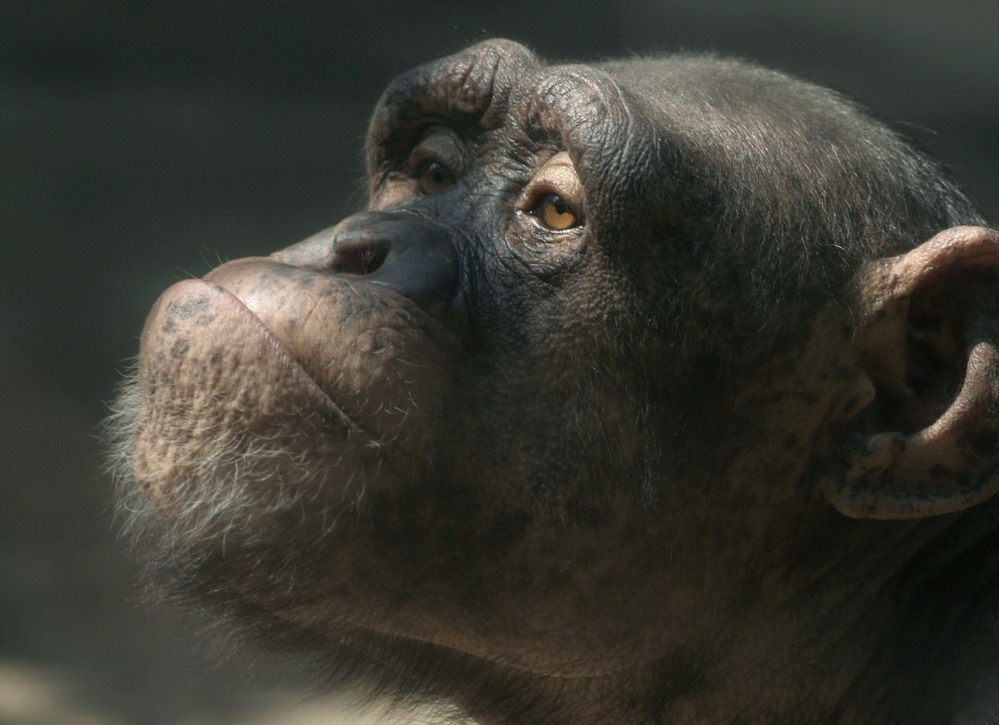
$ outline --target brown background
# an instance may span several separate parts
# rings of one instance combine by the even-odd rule
[[[999,216],[999,8],[995,0],[844,0],[838,1],[607,0],[482,2],[206,2],[61,2],[0,0],[0,589],[0,724],[123,723],[158,725],[241,723],[352,722],[327,701],[308,699],[295,665],[247,649],[220,664],[199,633],[197,616],[138,606],[133,569],[122,543],[114,538],[95,428],[152,300],[171,281],[202,272],[221,258],[269,252],[331,224],[359,204],[360,147],[369,108],[395,73],[493,34],[522,40],[547,57],[571,59],[682,49],[712,49],[757,60],[852,92],[923,141],[963,179],[993,219]]]

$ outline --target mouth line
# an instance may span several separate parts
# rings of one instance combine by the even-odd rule
[[[253,312],[237,294],[217,282],[206,279],[196,280],[221,294],[230,303],[235,302],[241,312],[275,348],[274,352],[286,359],[294,373],[315,395],[325,410],[321,412],[324,423],[335,422],[347,428],[351,433],[363,436],[374,443],[380,442],[381,438],[367,429],[346,413],[319,384],[315,378],[307,369],[291,347],[277,336],[258,315]]]

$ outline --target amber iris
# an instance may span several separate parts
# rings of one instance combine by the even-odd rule
[[[444,190],[455,182],[454,176],[448,168],[436,160],[426,159],[419,164],[416,175],[422,192],[428,195],[434,195]]]
[[[537,214],[544,225],[553,230],[558,231],[566,230],[577,225],[578,219],[569,204],[559,195],[551,193],[541,199],[537,207]]]

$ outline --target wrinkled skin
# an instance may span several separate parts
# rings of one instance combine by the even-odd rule
[[[998,238],[981,224],[969,202],[928,161],[854,107],[824,90],[742,64],[698,58],[550,67],[516,44],[492,40],[404,75],[384,94],[370,125],[368,211],[268,257],[237,260],[166,290],[145,323],[137,375],[119,402],[114,424],[127,525],[148,544],[154,575],[167,586],[258,624],[270,620],[336,649],[329,666],[345,677],[362,671],[376,687],[390,681],[361,665],[370,660],[402,675],[392,686],[427,688],[482,723],[936,722],[988,712],[991,659],[967,633],[992,620],[975,604],[991,584],[986,561],[969,555],[989,539],[996,452],[994,268]]]

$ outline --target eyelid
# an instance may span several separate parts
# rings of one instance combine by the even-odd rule
[[[518,211],[531,214],[548,195],[554,194],[562,198],[570,207],[578,220],[577,226],[583,225],[584,189],[569,155],[564,151],[556,154],[539,169],[524,188],[517,205]]]
[[[460,136],[447,126],[435,125],[427,129],[409,154],[409,165],[411,174],[415,175],[423,162],[427,160],[436,161],[446,167],[455,178],[461,177],[465,169],[465,146]]]

